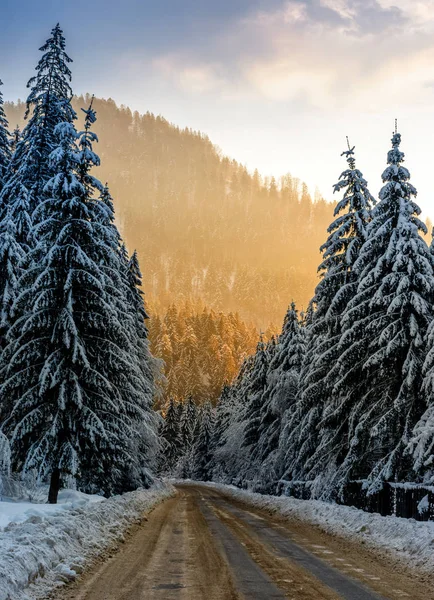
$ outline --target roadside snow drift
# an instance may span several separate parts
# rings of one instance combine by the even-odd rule
[[[174,488],[168,484],[157,483],[148,490],[140,490],[108,499],[67,490],[60,493],[59,504],[55,505],[0,501],[0,600],[26,600],[45,597],[53,587],[73,579],[83,571],[85,563],[122,540],[127,529],[162,500],[174,494]]]
[[[319,527],[329,533],[361,542],[381,550],[395,558],[403,561],[406,565],[433,573],[434,565],[434,521],[420,522],[413,519],[407,519],[390,516],[382,516],[376,513],[369,513],[352,507],[344,506],[313,500],[299,500],[288,497],[276,497],[244,491],[232,486],[212,483],[192,482],[196,485],[203,485],[218,490],[227,496],[252,506],[263,509],[272,514],[276,513],[289,519],[303,520]]]

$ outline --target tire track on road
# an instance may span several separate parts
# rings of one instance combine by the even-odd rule
[[[283,587],[288,594],[296,591],[296,597],[301,599],[334,599],[339,598],[345,600],[385,600],[381,596],[364,586],[356,580],[333,567],[313,553],[308,551],[296,544],[277,528],[270,528],[267,522],[250,512],[234,507],[226,499],[213,497],[210,501],[216,512],[229,528],[250,547],[260,564],[273,575],[276,582]],[[291,580],[290,584],[285,585],[285,575]]]

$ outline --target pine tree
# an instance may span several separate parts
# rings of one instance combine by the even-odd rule
[[[264,401],[264,394],[267,383],[267,376],[270,358],[270,353],[266,343],[261,336],[257,346],[256,352],[253,358],[252,368],[248,375],[247,380],[243,385],[245,394],[240,399],[244,400],[241,415],[241,446],[245,457],[243,466],[239,470],[238,475],[245,484],[254,480],[259,467],[258,462],[258,458],[255,451],[259,440],[259,428],[261,420],[261,413]]]
[[[367,239],[354,266],[360,282],[355,296],[349,302],[342,318],[344,332],[341,343],[340,378],[334,388],[344,405],[348,445],[332,478],[331,487],[339,492],[350,478],[367,478],[368,492],[374,492],[381,488],[385,480],[402,480],[409,476],[410,462],[405,453],[411,432],[424,410],[421,394],[422,372],[425,351],[424,340],[428,327],[431,322],[434,284],[433,268],[429,250],[420,233],[426,233],[425,225],[419,220],[420,209],[413,199],[417,192],[409,182],[410,172],[403,166],[404,156],[400,149],[401,137],[398,132],[392,136],[392,148],[387,155],[388,166],[382,176],[384,185],[380,193],[380,201],[373,211]]]
[[[197,438],[194,445],[193,454],[192,475],[194,479],[201,481],[206,481],[209,479],[210,469],[210,463],[212,456],[212,444],[214,432],[214,415],[211,403],[207,402],[202,406],[201,412],[200,425]]]
[[[150,421],[144,404],[148,391],[135,361],[135,349],[127,330],[119,320],[120,306],[125,303],[123,314],[130,315],[123,286],[119,286],[121,269],[117,240],[112,228],[100,225],[102,202],[95,199],[95,191],[102,191],[102,186],[88,171],[100,161],[91,149],[95,136],[90,131],[90,125],[96,118],[91,108],[86,114],[86,128],[80,135],[69,121],[56,125],[55,132],[59,145],[50,155],[50,168],[55,174],[45,187],[47,199],[40,203],[35,213],[37,245],[26,257],[25,270],[19,280],[14,320],[8,335],[8,344],[2,356],[2,370],[6,379],[1,389],[3,429],[11,438],[12,456],[14,468],[25,472],[35,467],[41,478],[51,476],[49,502],[56,502],[62,474],[70,474],[77,478],[80,487],[88,491],[117,492],[124,488],[126,473],[139,486],[142,457],[135,452],[142,422]]]
[[[11,315],[17,284],[21,271],[20,265],[25,256],[22,245],[17,242],[17,231],[16,224],[13,219],[5,219],[0,222],[0,348],[4,347],[6,334],[10,325]]]
[[[11,157],[11,145],[10,134],[8,130],[9,125],[4,110],[3,96],[0,88],[0,194],[4,185],[4,181]],[[0,79],[0,87],[3,83]]]

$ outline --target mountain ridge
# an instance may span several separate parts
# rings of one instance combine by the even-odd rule
[[[295,300],[301,308],[306,308],[318,280],[316,272],[320,257],[318,248],[324,240],[334,205],[319,197],[313,201],[305,184],[288,174],[277,181],[272,177],[263,179],[256,170],[253,174],[238,162],[223,155],[206,134],[187,128],[182,129],[163,118],[149,113],[142,115],[112,101],[95,98],[94,103],[98,118],[95,128],[100,140],[97,149],[102,163],[95,173],[103,182],[108,181],[115,204],[118,222],[130,250],[137,248],[143,273],[144,289],[147,299],[157,312],[162,312],[173,302],[199,299],[215,310],[238,312],[246,320],[263,329],[271,323],[280,323],[290,301]],[[11,126],[23,123],[25,104],[19,101],[5,106]],[[88,105],[91,96],[73,98],[73,106],[81,119],[81,109]]]

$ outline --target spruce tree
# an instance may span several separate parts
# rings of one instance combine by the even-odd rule
[[[0,88],[0,194],[3,187],[6,174],[11,158],[11,143],[10,134],[8,130],[9,125],[4,110],[3,96]],[[4,84],[0,79],[0,87]]]
[[[212,470],[213,478],[224,483],[238,484],[242,485],[245,480],[245,472],[250,460],[250,449],[243,445],[245,428],[244,418],[246,409],[247,391],[252,373],[255,356],[251,355],[245,359],[235,380],[231,386],[226,386],[217,408],[217,416],[216,431],[220,431],[219,436],[213,446],[213,454],[210,467]]]
[[[331,487],[340,492],[350,478],[366,478],[369,493],[381,488],[384,481],[409,477],[411,464],[405,452],[412,430],[424,411],[424,402],[421,394],[422,370],[425,352],[424,341],[432,316],[434,282],[432,261],[429,250],[420,233],[426,233],[426,227],[419,218],[421,208],[415,203],[416,189],[409,183],[410,173],[403,165],[404,155],[400,149],[401,135],[396,132],[392,138],[392,147],[387,156],[388,165],[382,176],[384,185],[380,192],[380,201],[373,211],[367,239],[354,266],[359,280],[357,292],[349,302],[342,318],[344,331],[341,342],[340,377],[335,388],[345,409],[347,447],[333,476]]]
[[[247,404],[245,409],[244,420],[245,424],[243,445],[247,447],[255,447],[259,439],[259,432],[260,418],[263,401],[263,395],[266,386],[269,361],[267,354],[267,348],[262,337],[257,346],[256,352],[253,363],[252,371],[250,374],[250,379],[247,389]]]
[[[71,75],[68,65],[71,61],[65,51],[65,40],[58,24],[52,31],[49,39],[40,49],[43,54],[36,68],[37,74],[28,83],[30,93],[27,99],[26,117],[28,122],[21,135],[15,129],[13,141],[14,152],[2,177],[0,173],[0,213],[0,297],[2,301],[2,322],[0,336],[4,337],[16,280],[20,272],[20,259],[36,242],[32,225],[32,213],[45,196],[45,185],[54,174],[53,163],[49,158],[57,144],[54,134],[55,127],[60,123],[73,121],[76,117],[70,103],[72,92],[70,85]],[[2,151],[0,147],[0,172],[2,170]],[[0,132],[0,146],[3,138]]]
[[[22,153],[24,159],[20,167],[22,182],[29,191],[31,212],[33,211],[44,196],[44,186],[53,175],[53,167],[49,157],[57,144],[55,129],[59,123],[71,122],[77,117],[70,103],[72,97],[71,80],[71,72],[68,65],[73,61],[65,52],[66,44],[62,29],[58,23],[53,29],[50,36],[40,50],[43,54],[36,67],[36,75],[30,79],[27,85],[30,91],[27,101],[26,117],[30,120],[24,129],[20,143],[25,149]]]
[[[52,31],[50,37],[40,49],[43,54],[36,67],[36,75],[30,79],[27,85],[30,91],[27,101],[26,117],[28,122],[15,149],[15,164],[14,169],[7,173],[5,185],[2,195],[3,203],[8,204],[15,202],[15,191],[17,187],[17,179],[27,190],[30,204],[29,209],[31,214],[44,196],[44,186],[53,174],[53,167],[49,157],[57,144],[54,132],[56,126],[60,123],[74,121],[76,115],[70,103],[72,95],[72,90],[70,86],[71,74],[69,67],[71,60],[65,51],[65,39],[59,24]]]
[[[200,426],[201,415],[192,397],[190,395],[184,403],[180,423],[180,432],[182,444],[182,457],[177,466],[177,475],[183,478],[191,478],[192,474],[193,461],[194,457],[194,446]]]
[[[434,401],[434,320],[432,320],[429,326],[425,340],[426,348],[426,355],[423,367],[423,374],[422,393],[425,401],[426,409],[414,428],[408,446],[407,451],[413,460],[413,470],[416,480],[431,484],[434,482]],[[434,228],[431,234],[430,252],[433,266],[434,269]]]
[[[268,487],[282,474],[283,469],[281,457],[278,452],[283,425],[287,422],[284,414],[293,412],[299,388],[299,381],[301,365],[304,358],[305,350],[304,329],[300,326],[298,312],[293,302],[286,313],[282,330],[278,340],[275,354],[270,363],[267,381],[268,385],[264,393],[259,430],[259,440],[255,453],[260,464],[259,481],[262,490],[270,492],[273,488]],[[287,432],[283,436],[284,440]]]
[[[232,414],[231,407],[232,401],[231,386],[226,383],[223,387],[221,394],[216,407],[215,420],[215,424],[213,440],[213,445],[214,451],[222,445],[224,439],[223,436],[230,422]]]
[[[65,122],[54,127],[59,146],[50,154],[50,168],[54,174],[45,187],[46,199],[40,203],[35,212],[37,243],[25,258],[25,269],[18,282],[13,322],[8,334],[8,344],[2,356],[2,371],[6,380],[1,389],[3,429],[11,439],[13,466],[20,471],[37,470],[41,478],[50,476],[50,502],[56,502],[62,474],[70,474],[76,478],[81,489],[108,494],[124,490],[126,474],[139,486],[142,458],[136,451],[141,422],[149,420],[143,404],[148,392],[135,360],[135,348],[128,331],[119,320],[120,308],[124,301],[124,315],[130,314],[123,286],[118,286],[121,269],[117,241],[112,228],[101,226],[101,202],[95,199],[95,192],[102,192],[102,186],[90,173],[91,167],[100,163],[92,148],[93,134],[89,131],[95,113],[86,110],[86,129],[79,135],[71,123]]]

